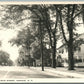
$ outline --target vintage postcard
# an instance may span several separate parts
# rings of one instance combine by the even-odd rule
[[[82,83],[84,82],[83,77],[84,79],[84,2],[82,1],[59,1],[61,2],[55,1],[6,1],[2,1],[4,2],[0,2],[0,83],[27,83],[68,83],[66,82],[72,83],[79,82],[77,83]]]

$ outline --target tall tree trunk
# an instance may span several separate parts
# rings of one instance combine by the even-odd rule
[[[69,62],[69,67],[68,68],[69,70],[74,70],[74,55],[73,54],[74,54],[74,49],[73,49],[73,29],[74,29],[74,25],[73,24],[74,24],[74,19],[73,19],[73,16],[75,11],[75,5],[72,6],[72,10],[71,8],[70,5],[68,5],[68,16],[67,17],[68,17],[67,26],[69,31],[69,41],[68,41],[68,58],[69,60],[68,61]],[[70,10],[71,9],[71,11]],[[72,11],[72,12],[71,12]],[[70,14],[71,13],[71,14]]]
[[[53,52],[52,57],[52,68],[56,68],[56,40],[54,36],[54,46],[52,48],[52,54]]]
[[[41,55],[42,67],[42,71],[44,71],[44,64],[43,53],[43,45],[42,38],[42,34],[41,36]]]
[[[56,61],[55,56],[56,56],[55,52],[55,48],[53,46],[52,57],[52,68],[56,68]]]
[[[73,50],[73,45],[71,41],[68,45],[68,59],[69,65],[68,69],[70,70],[74,70],[74,63]]]
[[[69,65],[68,69],[70,70],[74,70],[74,60],[73,53],[74,55],[73,44],[73,23],[71,23],[72,26],[69,25],[70,29],[69,27],[70,31],[69,32],[69,36],[68,49],[68,59]]]
[[[39,21],[40,32],[40,36],[41,48],[41,55],[42,67],[42,71],[44,71],[44,63],[43,50],[43,39],[42,41],[43,36],[43,32],[41,31],[43,31],[41,25],[41,18]]]

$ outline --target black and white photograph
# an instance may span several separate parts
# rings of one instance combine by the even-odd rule
[[[0,80],[3,79],[22,79],[20,80],[26,79],[37,78],[35,79],[42,78],[40,79],[46,78],[50,79],[50,78],[54,79],[63,78],[65,79],[68,78],[72,79],[77,78],[84,78],[84,4],[71,4],[73,3],[65,4],[55,4],[44,4],[46,3],[40,4],[42,3],[36,4],[19,4],[15,3],[17,4],[0,4]]]

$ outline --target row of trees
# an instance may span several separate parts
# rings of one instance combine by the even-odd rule
[[[76,38],[78,35],[78,33],[76,33],[76,27],[81,25],[80,20],[81,18],[82,22],[84,21],[84,5],[82,4],[57,4],[42,4],[40,5],[11,5],[3,6],[6,10],[5,9],[6,13],[4,14],[4,18],[2,18],[2,25],[6,27],[8,24],[8,27],[14,26],[10,24],[14,24],[20,26],[18,27],[23,27],[24,29],[20,31],[16,39],[12,39],[12,41],[11,42],[15,43],[13,44],[18,44],[24,47],[28,50],[30,50],[30,46],[33,47],[33,52],[31,48],[31,50],[33,54],[33,58],[35,54],[35,50],[39,48],[37,47],[40,46],[41,57],[42,61],[42,70],[44,70],[44,63],[43,65],[44,57],[47,55],[44,55],[45,49],[44,51],[44,46],[49,45],[50,52],[52,53],[52,67],[55,68],[56,68],[56,51],[57,41],[61,38],[63,37],[63,43],[67,45],[68,52],[68,56],[69,70],[73,70],[74,68],[74,48],[76,48],[84,41],[82,40],[78,40],[77,42]],[[79,20],[78,22],[75,21]],[[25,28],[25,32],[24,30]]]

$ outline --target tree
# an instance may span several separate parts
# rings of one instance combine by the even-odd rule
[[[29,17],[27,16],[23,16],[25,10],[27,11],[31,11],[31,15],[30,17],[32,20],[34,22],[39,26],[40,34],[39,34],[41,38],[40,37],[41,43],[41,48],[42,52],[40,52],[43,53],[43,49],[42,48],[43,42],[43,38],[45,35],[44,29],[45,30],[46,30],[48,34],[48,38],[51,40],[49,41],[50,43],[52,54],[52,67],[55,68],[56,66],[56,58],[55,60],[56,56],[56,49],[57,39],[60,38],[56,35],[57,33],[57,31],[58,27],[57,29],[58,23],[58,12],[54,9],[56,9],[54,5],[8,5],[5,7],[9,9],[6,10],[7,15],[6,13],[5,16],[6,19],[3,18],[2,25],[4,26],[6,24],[11,23],[21,23],[25,21],[23,20],[28,20]],[[52,19],[51,14],[55,19],[55,21]],[[34,24],[33,24],[34,26],[36,25]],[[42,58],[43,56],[43,54],[42,54]],[[5,20],[5,24],[4,23]],[[6,20],[7,19],[9,20]]]
[[[69,70],[73,70],[74,69],[74,65],[73,52],[73,28],[74,30],[73,25],[74,21],[73,18],[75,5],[71,5],[71,6],[69,4],[67,7],[67,26],[69,34],[69,40],[67,42],[63,28],[62,17],[62,13],[61,12],[59,13],[60,17],[60,22],[63,35],[68,47],[68,57],[69,61],[68,59],[69,63]],[[72,9],[71,7],[72,6]]]
[[[11,59],[9,58],[9,54],[6,52],[1,50],[0,53],[0,65],[8,66],[13,65],[13,63]]]
[[[25,60],[24,59],[27,54],[27,59],[30,57],[30,59],[28,60],[25,61],[27,61],[31,60],[31,52],[30,54],[31,49],[29,48],[31,48],[31,44],[34,42],[35,38],[34,34],[28,29],[24,29],[20,31],[19,30],[17,37],[10,40],[10,41],[14,46],[16,43],[17,46],[21,46],[24,51],[23,57],[19,56],[19,61],[21,57],[21,61],[23,61],[20,63],[25,64],[23,63]],[[19,55],[21,55],[20,52]]]
[[[28,27],[27,29],[23,29],[18,32],[17,38],[14,38],[9,41],[11,44],[12,42],[12,45],[16,44],[18,46],[26,47],[28,50],[28,48],[35,39],[33,34],[32,33]]]
[[[14,64],[12,60],[10,58],[7,63],[8,66],[13,66]]]
[[[29,7],[25,5],[23,6],[23,5],[18,5],[18,6],[17,5],[13,5],[13,6],[8,6],[9,11],[7,10],[7,12],[12,13],[11,16],[7,16],[7,19],[8,17],[13,18],[13,21],[15,21],[17,24],[18,20],[21,20],[19,22],[22,21],[27,18],[22,19],[22,16],[21,14],[24,10],[29,10],[32,12],[36,15],[36,13],[33,11],[34,8],[33,7]],[[16,18],[18,16],[19,13],[18,12],[19,9],[21,10],[19,11],[21,16],[20,16],[20,19],[18,19]],[[42,45],[42,35],[41,35],[41,45]],[[41,49],[43,53],[43,51],[41,46]],[[15,13],[17,13],[17,15]],[[12,17],[15,17],[15,18]],[[11,19],[10,22],[11,22]],[[8,23],[8,22],[5,22]],[[43,57],[43,54],[42,57]],[[12,9],[14,9],[12,10]],[[41,29],[41,27],[40,28]],[[33,9],[32,8],[33,8]],[[15,18],[16,18],[16,19]],[[40,30],[41,31],[41,30]],[[41,34],[42,34],[42,33]]]
[[[59,17],[59,21],[61,26],[60,26],[63,36],[63,37],[68,48],[68,58],[69,68],[67,69],[72,70],[74,69],[74,46],[73,48],[74,45],[73,44],[75,39],[74,36],[74,31],[76,28],[76,24],[75,20],[76,20],[78,16],[79,18],[79,16],[83,11],[84,10],[81,6],[83,5],[77,5],[75,4],[71,5],[73,4],[70,4],[66,5],[55,5],[57,12],[58,10]],[[65,33],[65,29],[66,29],[68,34]]]
[[[52,65],[51,64],[51,62],[50,63],[47,61],[52,61],[51,60],[50,56],[51,58],[50,52],[51,54],[50,49],[47,49],[43,44],[43,48],[44,52],[43,51],[44,59],[44,66]],[[35,61],[37,60],[41,60],[41,55],[40,46],[38,45],[39,46],[34,46],[34,49],[32,53],[33,55],[33,59],[34,57]]]
[[[36,15],[36,18],[39,18],[37,19],[39,23],[40,21],[44,26],[43,28],[41,24],[38,25],[41,25],[41,28],[40,28],[42,32],[42,29],[47,31],[49,37],[48,38],[50,39],[50,43],[52,54],[52,67],[55,68],[56,66],[56,58],[55,60],[56,56],[56,48],[57,40],[59,37],[57,34],[58,29],[57,31],[58,21],[58,13],[56,11],[54,6],[52,5],[47,6],[49,5],[34,5],[33,7],[35,8],[33,9]],[[52,20],[51,14],[54,18],[55,15],[55,20],[56,21]],[[36,19],[35,22],[37,22]]]

